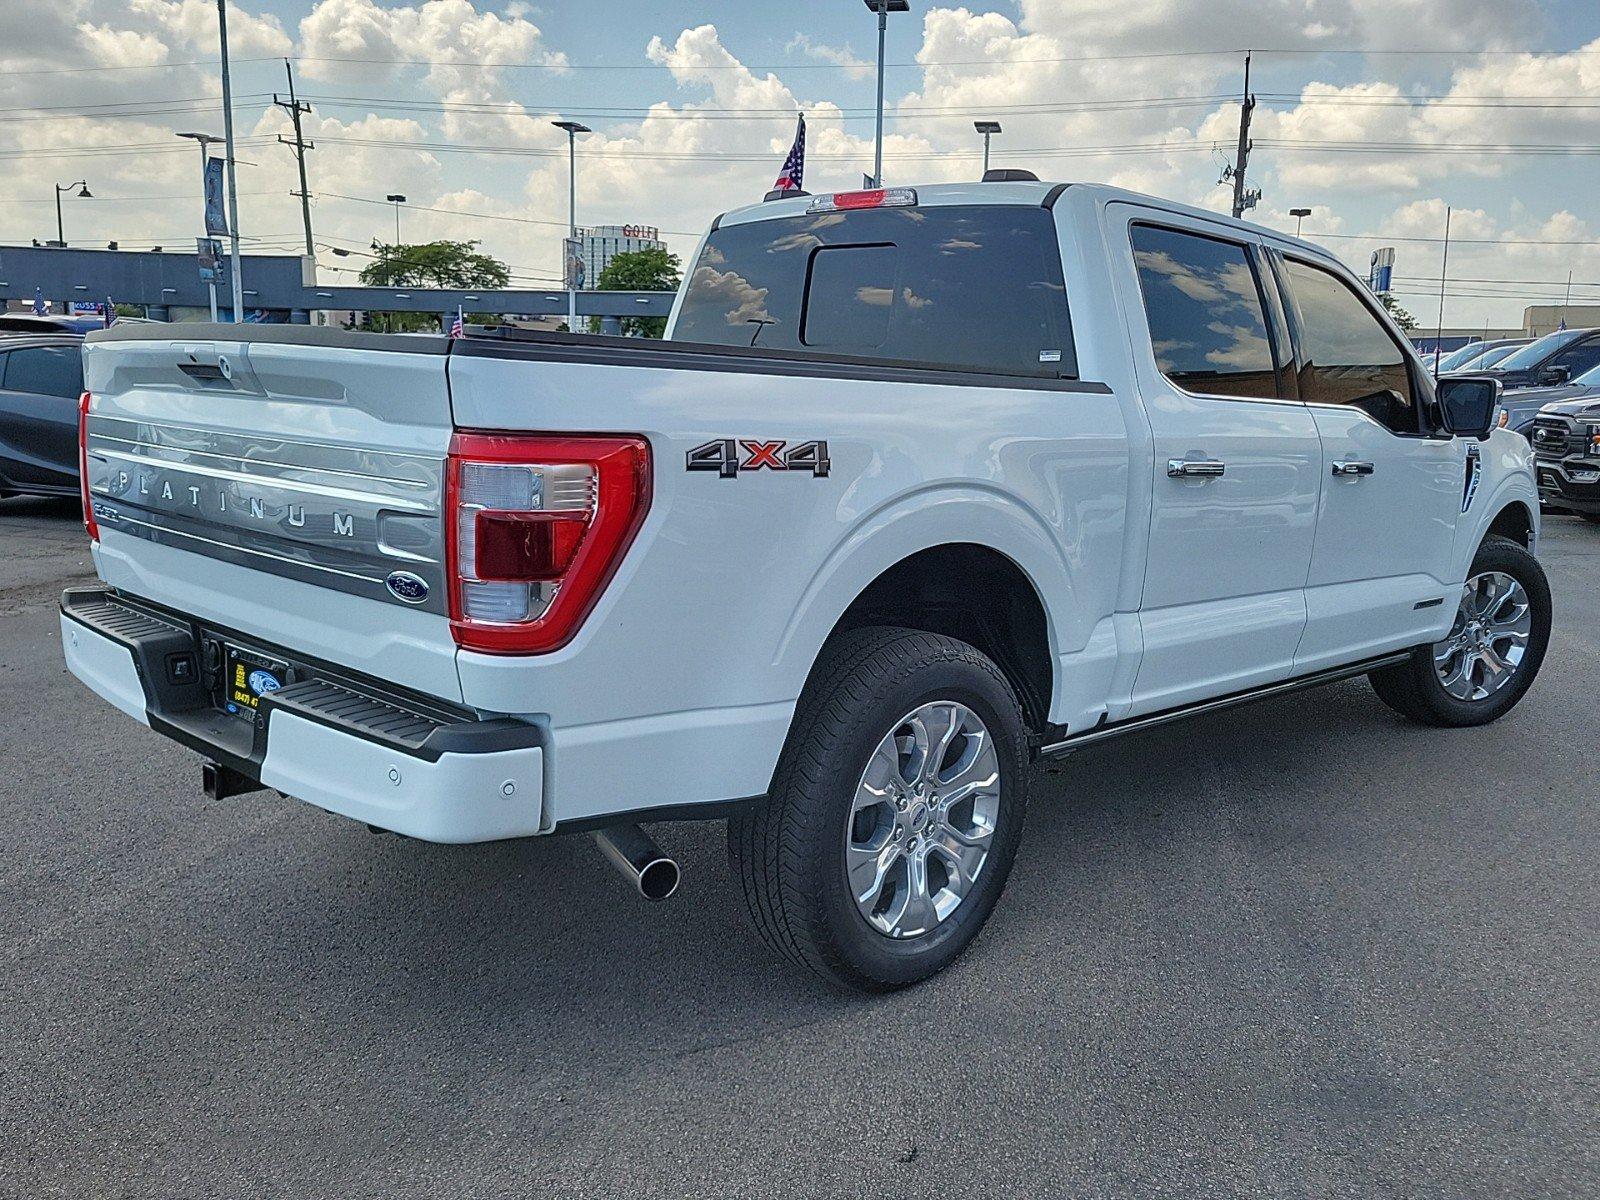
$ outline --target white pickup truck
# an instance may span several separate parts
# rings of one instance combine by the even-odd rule
[[[760,932],[780,952],[846,987],[892,989],[941,969],[973,939],[1001,894],[1022,830],[1031,761],[1196,712],[1362,673],[1406,717],[1443,726],[1479,725],[1506,713],[1534,680],[1551,630],[1550,594],[1536,557],[1539,501],[1526,440],[1491,428],[1497,385],[1477,378],[1434,382],[1364,286],[1318,247],[1214,214],[1104,187],[1009,181],[781,198],[720,216],[697,252],[663,342],[500,332],[451,341],[285,328],[136,326],[89,337],[82,421],[86,519],[102,586],[66,593],[60,618],[67,664],[95,693],[201,755],[213,796],[270,788],[374,826],[430,841],[459,843],[587,830],[653,898],[676,886],[677,868],[637,826],[642,820],[728,818],[730,858]]]

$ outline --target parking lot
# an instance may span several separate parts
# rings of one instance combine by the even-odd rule
[[[268,792],[214,803],[201,796],[199,759],[114,712],[64,672],[58,642],[56,596],[92,571],[75,503],[0,501],[0,767],[5,782],[0,854],[0,1196],[1016,1196],[1590,1196],[1600,1189],[1600,528],[1549,515],[1542,552],[1554,586],[1557,627],[1543,675],[1523,705],[1490,729],[1447,734],[1403,723],[1356,681],[1110,743],[1038,772],[1026,841],[1007,896],[971,954],[927,985],[877,1000],[830,993],[770,957],[746,926],[716,823],[658,828],[686,870],[679,897],[656,908],[629,894],[586,837],[446,849],[389,837]]]

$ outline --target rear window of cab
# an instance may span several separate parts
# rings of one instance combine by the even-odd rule
[[[1035,206],[972,206],[898,207],[810,214],[722,227],[711,234],[693,268],[672,338],[677,341],[797,351],[1009,374],[1075,379],[1076,363],[1054,219],[1049,211]]]

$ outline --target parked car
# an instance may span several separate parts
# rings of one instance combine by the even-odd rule
[[[1524,338],[1473,342],[1443,357],[1438,364],[1439,373],[1467,370],[1488,366],[1533,339]],[[1504,351],[1499,355],[1492,357],[1494,351]]]
[[[1571,329],[1551,333],[1528,344],[1495,364],[1491,371],[1506,390],[1518,388],[1556,386],[1582,375],[1600,365],[1600,329]]]
[[[80,337],[105,325],[100,317],[79,317],[52,315],[13,314],[0,314],[0,335],[15,333],[49,334],[53,333],[75,335]]]
[[[1458,373],[1484,370],[1495,366],[1521,348],[1531,343],[1532,338],[1521,338],[1489,343],[1482,343],[1477,346],[1473,355],[1461,361],[1455,366],[1441,369],[1441,373]]]
[[[1497,387],[1488,379],[1433,380],[1399,329],[1336,257],[1218,214],[1104,187],[1007,181],[785,197],[716,219],[674,305],[665,342],[506,331],[451,340],[251,326],[206,338],[149,326],[92,334],[87,344],[86,519],[102,584],[63,596],[61,641],[70,670],[113,705],[200,753],[212,796],[272,788],[356,820],[434,842],[467,842],[588,830],[647,896],[669,895],[678,871],[637,822],[726,816],[731,864],[760,933],[783,955],[840,984],[873,991],[903,986],[946,966],[976,935],[1000,897],[1022,833],[1031,763],[1192,714],[1359,674],[1397,711],[1432,726],[1475,727],[1505,714],[1532,684],[1550,635],[1550,593],[1536,556],[1539,505],[1527,442],[1491,427]]]
[[[1550,387],[1516,389],[1502,394],[1497,424],[1531,439],[1535,426],[1535,419],[1548,407],[1570,401],[1580,401],[1587,397],[1600,397],[1600,366],[1565,383]]]
[[[1532,438],[1541,497],[1551,507],[1566,509],[1593,523],[1600,523],[1600,397],[1593,394],[1586,397],[1548,405],[1533,422]]]
[[[74,495],[79,492],[78,423],[78,400],[83,391],[82,338],[74,335],[17,333],[0,337],[0,496],[25,495]]]

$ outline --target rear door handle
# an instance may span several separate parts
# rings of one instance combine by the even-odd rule
[[[1375,472],[1375,466],[1371,461],[1337,460],[1332,463],[1332,476],[1372,476]]]
[[[1209,478],[1220,477],[1225,474],[1225,463],[1219,460],[1209,459],[1170,459],[1167,465],[1167,475],[1174,478]]]

